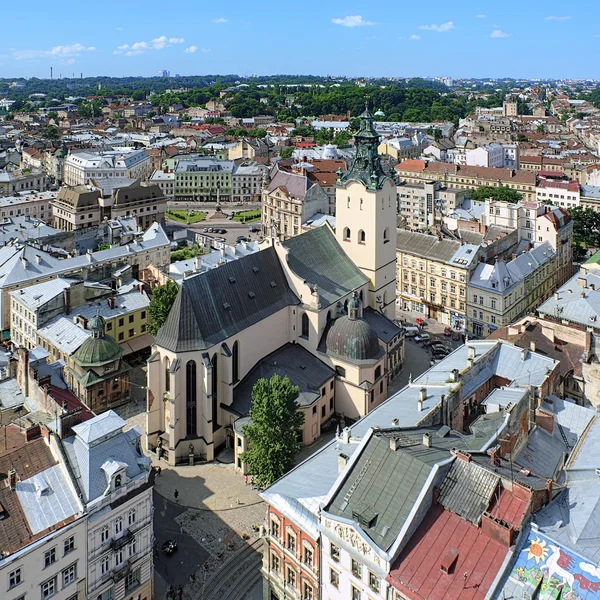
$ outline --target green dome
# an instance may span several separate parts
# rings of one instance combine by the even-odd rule
[[[377,335],[373,329],[365,320],[353,318],[350,316],[344,316],[337,319],[329,331],[326,339],[327,353],[355,361],[367,361],[376,359],[380,357],[381,351]]]
[[[105,320],[101,315],[97,314],[90,319],[89,324],[90,329],[93,330],[97,329],[104,328],[105,324]]]
[[[90,337],[79,347],[72,357],[75,362],[84,367],[100,366],[107,363],[114,361],[120,358],[122,354],[122,350],[118,343],[110,336],[102,337]]]

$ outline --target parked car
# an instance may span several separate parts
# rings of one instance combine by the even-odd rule
[[[404,328],[405,336],[408,338],[414,338],[418,335],[419,335],[420,331],[418,327],[410,326],[405,326]]]
[[[254,225],[250,225],[248,228],[249,232],[252,233],[256,233],[260,231],[258,227]]]
[[[208,228],[204,227],[202,231],[205,233],[209,232],[208,231]]]
[[[445,336],[451,336],[452,334],[452,329],[449,327],[445,327],[443,334]]]
[[[431,339],[429,334],[427,333],[421,333],[421,334],[415,337],[414,340],[416,342],[427,342]]]
[[[248,242],[249,241],[247,237],[242,235],[243,236],[238,236],[237,240],[236,238],[236,243],[244,242]]]
[[[218,233],[223,234],[227,233],[227,230],[225,229],[219,229]]]
[[[207,231],[208,233],[212,233],[215,232],[213,228],[211,227],[209,227]]]
[[[452,340],[455,341],[460,341],[461,337],[461,334],[458,332],[454,332],[452,335]]]

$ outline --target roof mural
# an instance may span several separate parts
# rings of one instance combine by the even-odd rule
[[[530,529],[529,534],[516,558],[505,589],[512,587],[512,597],[517,598],[576,600],[588,600],[600,598],[600,567],[589,563],[579,555],[565,548],[537,531]]]

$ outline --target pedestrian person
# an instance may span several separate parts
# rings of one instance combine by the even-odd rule
[[[161,466],[158,466],[157,473],[158,476],[160,476],[162,470]]]
[[[248,476],[246,475],[244,475],[244,479],[245,485],[248,485]]]
[[[174,497],[177,502],[178,500],[179,492],[176,488],[174,491]]]

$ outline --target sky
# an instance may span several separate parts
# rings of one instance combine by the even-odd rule
[[[234,0],[208,3],[204,0],[179,0],[171,4],[152,0],[141,3],[110,0],[74,3],[61,0],[30,0],[23,11],[14,6],[4,11],[0,50],[0,77],[49,77],[51,65],[55,77],[62,76],[156,76],[161,69],[184,75],[223,74],[253,75],[292,74],[411,77],[418,76],[549,78],[600,78],[600,63],[598,59],[600,3],[595,0],[568,2],[561,0],[517,0],[469,2],[382,0],[376,3],[333,0],[270,3]]]

